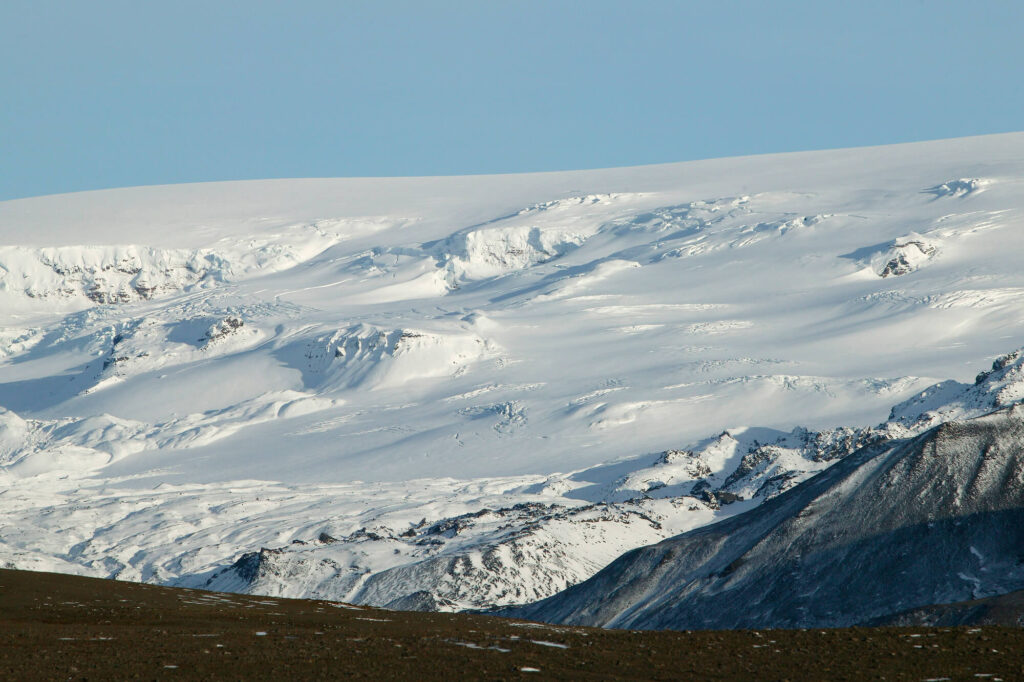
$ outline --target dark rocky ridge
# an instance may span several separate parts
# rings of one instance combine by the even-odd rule
[[[1018,627],[1024,626],[1024,589],[1005,594],[981,599],[925,606],[885,617],[873,619],[863,625],[872,627],[883,626],[921,626],[938,627],[984,625],[1000,625]]]

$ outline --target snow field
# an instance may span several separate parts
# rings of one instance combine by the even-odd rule
[[[1018,261],[1024,242],[1024,134],[953,141],[598,171],[496,177],[279,181],[140,188],[0,203],[0,480],[0,560],[13,565],[191,585],[236,580],[233,589],[387,602],[417,594],[423,607],[448,608],[524,602],[585,578],[622,552],[751,506],[832,464],[820,453],[886,419],[891,407],[944,379],[953,381],[920,404],[961,414],[978,408],[959,393],[991,359],[1022,345],[1024,273]],[[293,556],[263,560],[264,574],[246,582],[225,569],[246,553],[290,545]],[[486,509],[451,537],[428,532],[432,525]],[[1003,403],[1022,399],[1013,382],[1000,388]],[[321,532],[341,541],[317,544]]]

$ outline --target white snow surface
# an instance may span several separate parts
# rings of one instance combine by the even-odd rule
[[[864,428],[891,418],[889,429],[914,428],[1024,399],[1024,383],[1002,383],[991,397],[965,393],[978,371],[1024,340],[1024,133],[882,147],[763,156],[608,170],[479,177],[282,180],[132,188],[1,202],[0,213],[0,565],[298,596],[314,595],[385,604],[423,590],[437,609],[517,603],[543,597],[591,575],[622,552],[744,510],[829,465],[822,443],[853,443]],[[248,583],[224,568],[246,553],[286,545],[298,559]],[[721,507],[692,489],[703,479],[707,488],[744,499]]]

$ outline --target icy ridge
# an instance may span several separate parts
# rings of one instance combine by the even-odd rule
[[[26,247],[22,246],[0,246],[0,293],[37,299],[84,299],[95,304],[124,303],[145,300],[195,288],[206,288],[252,276],[285,270],[312,258],[340,240],[338,236],[310,227],[299,241],[289,234],[285,237],[253,239],[219,248],[186,249],[158,248],[134,244],[99,246]]]

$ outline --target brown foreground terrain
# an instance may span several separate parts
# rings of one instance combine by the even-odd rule
[[[249,679],[307,679],[354,677],[377,679],[575,679],[938,680],[1024,680],[1024,630],[1008,627],[898,628],[783,631],[635,632],[549,626],[474,615],[396,612],[318,601],[281,599],[177,589],[43,573],[0,570],[0,679]]]

